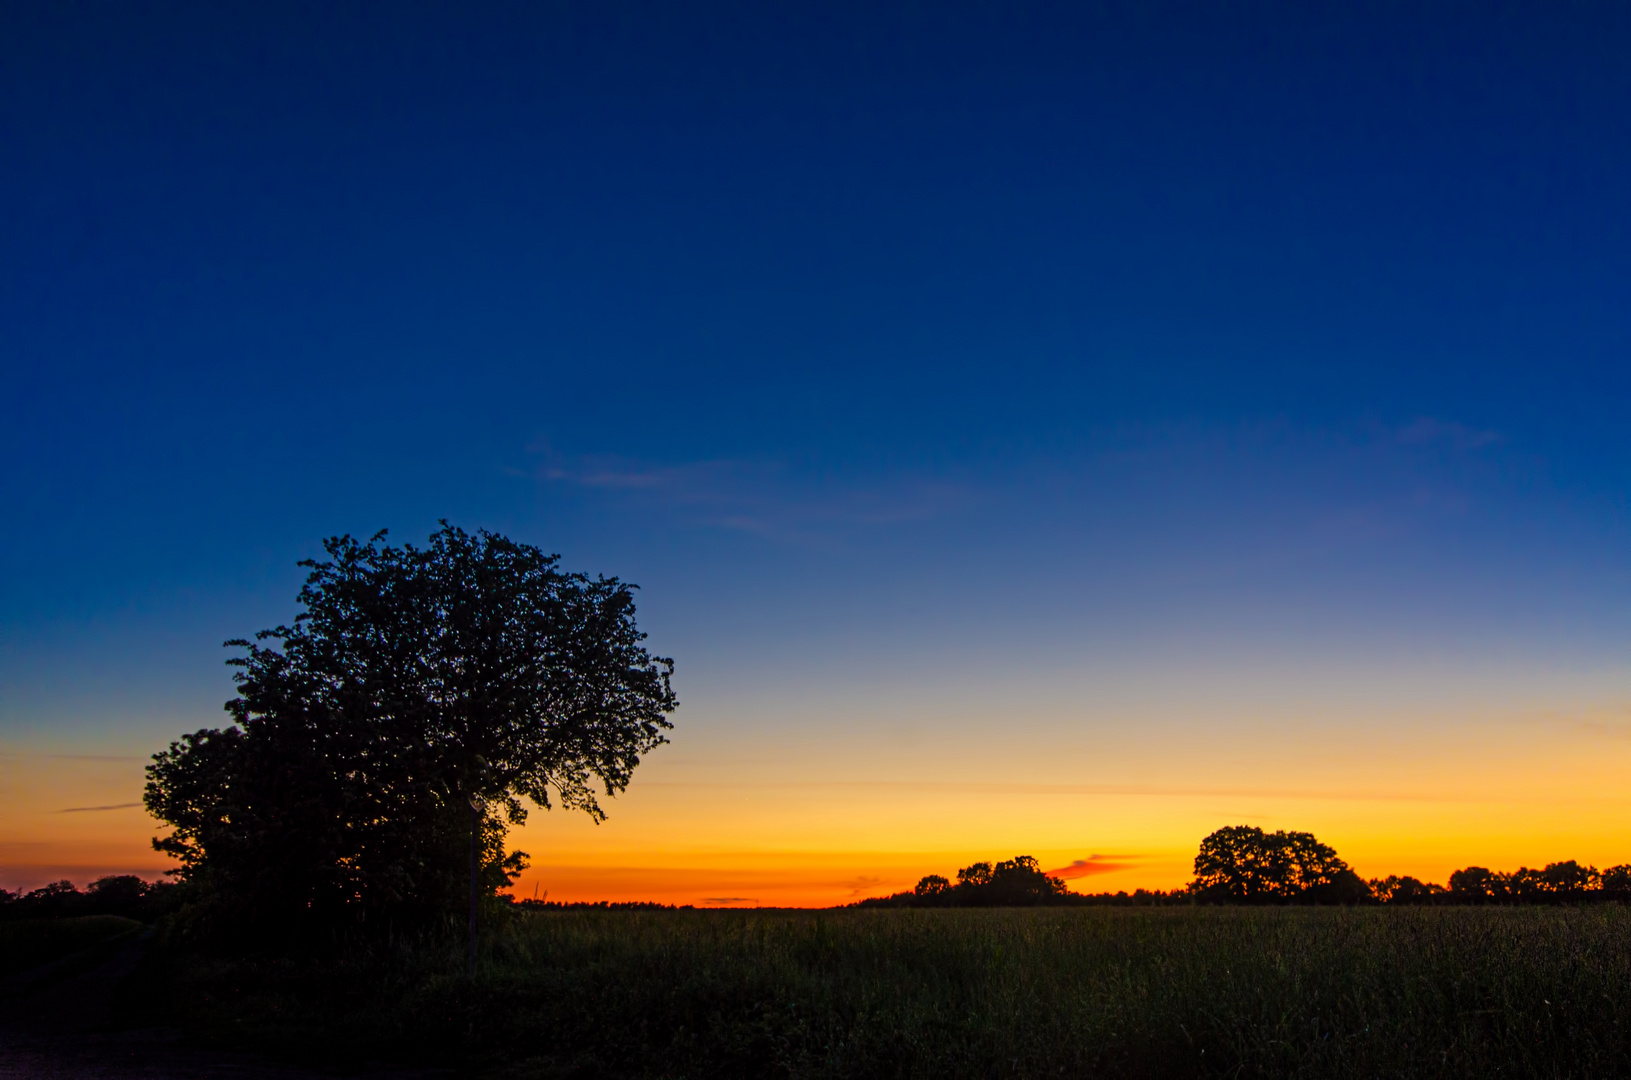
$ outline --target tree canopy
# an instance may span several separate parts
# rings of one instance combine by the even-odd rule
[[[180,860],[182,875],[237,915],[429,918],[459,910],[472,806],[481,809],[481,872],[488,894],[524,867],[524,853],[504,851],[507,828],[526,820],[524,799],[546,808],[556,803],[604,818],[596,790],[612,796],[625,788],[642,756],[661,743],[677,702],[671,687],[672,660],[649,655],[636,625],[632,586],[615,579],[562,572],[557,557],[486,531],[473,535],[444,523],[425,548],[385,546],[383,531],[365,544],[345,535],[324,542],[328,560],[301,562],[309,569],[296,622],[233,641],[238,695],[226,705],[234,724],[192,733],[157,755],[148,770],[146,806],[173,829],[154,846]]]
[[[1202,840],[1194,865],[1195,878],[1189,890],[1201,900],[1238,903],[1353,902],[1368,896],[1369,888],[1330,847],[1318,841],[1311,833],[1278,831],[1271,834],[1252,826],[1231,826],[1217,830]]]

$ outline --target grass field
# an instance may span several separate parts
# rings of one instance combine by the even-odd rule
[[[171,950],[157,954],[135,999],[184,1020],[206,1039],[323,1061],[402,1060],[507,1076],[993,1077],[998,1076],[1603,1077],[1631,1075],[1631,913],[1615,904],[1588,908],[1248,909],[1018,909],[812,912],[576,911],[523,914],[487,940],[476,981],[465,979],[460,949],[400,946],[339,961],[207,960]]]
[[[0,976],[12,976],[47,963],[64,958],[102,942],[133,932],[142,926],[134,920],[113,916],[88,916],[79,918],[0,921]]]

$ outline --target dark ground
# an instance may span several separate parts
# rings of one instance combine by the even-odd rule
[[[517,913],[485,934],[473,981],[457,939],[331,942],[339,948],[244,951],[203,950],[174,935],[143,940],[140,924],[49,928],[61,961],[0,981],[0,1077],[238,1077],[266,1080],[361,1074],[376,1078],[475,1076],[561,1080],[761,1080],[987,1080],[997,1076],[1339,1080],[1547,1080],[1631,1077],[1631,909],[1612,903],[1587,907],[1333,908],[1059,908],[811,911],[558,911]],[[1,971],[23,967],[16,941],[38,945],[43,935],[22,928]]]
[[[327,1074],[274,1064],[254,1057],[184,1045],[177,1031],[161,1028],[132,1028],[117,1021],[116,997],[141,962],[151,936],[151,930],[131,933],[0,980],[0,1080],[190,1080],[228,1076],[252,1080],[314,1080]],[[376,1071],[364,1074],[376,1080],[406,1080],[447,1074]]]

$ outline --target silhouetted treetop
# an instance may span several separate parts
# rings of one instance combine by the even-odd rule
[[[465,793],[502,801],[521,794],[548,808],[552,786],[564,805],[604,818],[590,781],[598,780],[608,795],[624,789],[641,755],[660,743],[675,701],[669,683],[673,662],[648,655],[635,625],[632,587],[617,580],[559,572],[558,557],[485,531],[473,536],[444,523],[426,548],[380,546],[383,532],[365,545],[346,535],[324,542],[331,562],[303,561],[312,572],[298,597],[305,610],[294,624],[259,633],[256,641],[278,640],[281,651],[235,639],[248,655],[228,662],[240,667],[238,697],[227,706],[241,726],[253,718],[280,718],[294,700],[302,712],[349,713],[367,722],[346,737],[389,740],[391,750],[434,758]]]

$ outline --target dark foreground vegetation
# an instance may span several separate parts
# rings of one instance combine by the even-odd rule
[[[517,912],[483,941],[476,978],[466,978],[457,944],[378,943],[329,956],[223,959],[163,946],[130,990],[127,1021],[186,1025],[200,1040],[329,1064],[395,1061],[495,1076],[759,1077],[1234,1076],[1364,1077],[1625,1076],[1631,1067],[1631,911],[1611,904],[1586,907],[1381,908],[1229,907],[775,912],[597,910]]]
[[[78,954],[99,945],[140,931],[144,925],[136,920],[110,915],[42,919],[19,919],[0,922],[0,978],[11,976]]]

